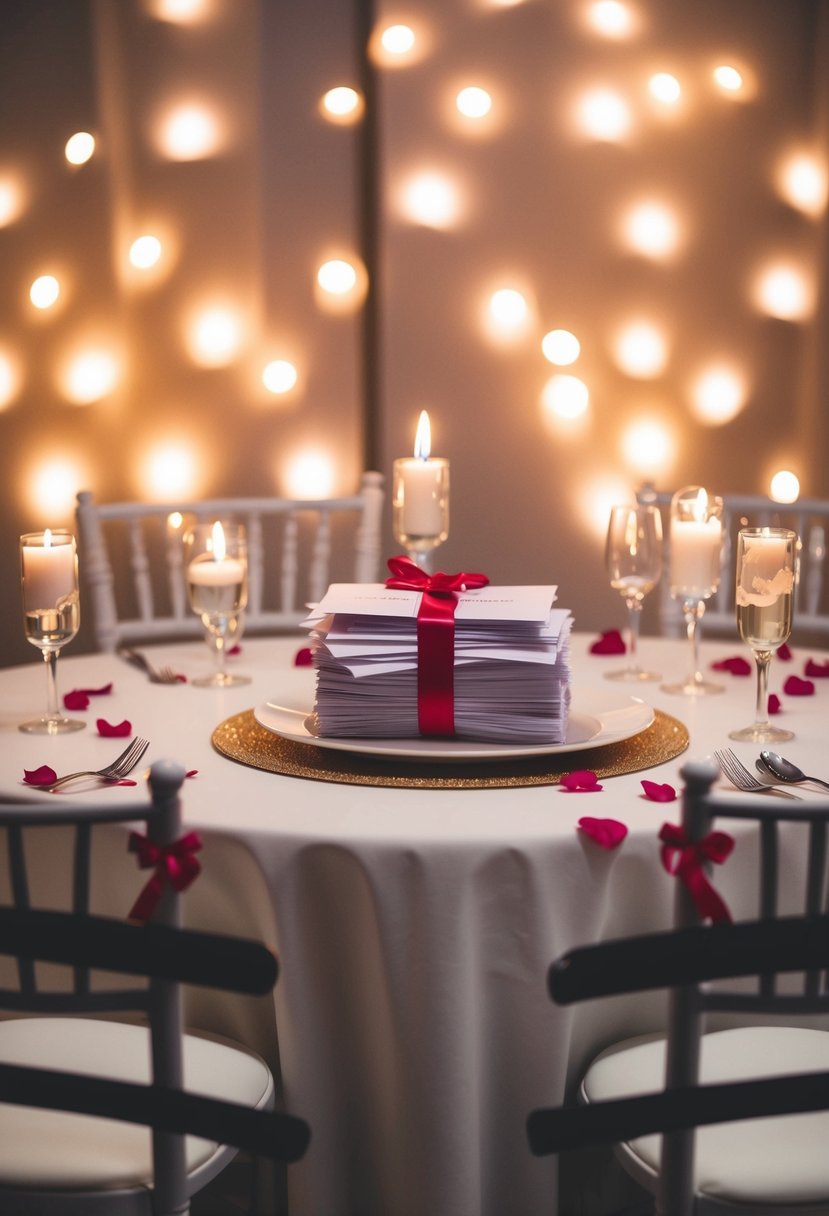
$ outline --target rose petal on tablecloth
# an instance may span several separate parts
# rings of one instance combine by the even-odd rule
[[[601,655],[617,655],[626,653],[626,645],[620,631],[616,630],[605,631],[590,647],[588,651],[592,654]]]
[[[199,774],[199,770],[190,770],[186,772],[185,777],[188,778],[194,778]]]
[[[669,783],[658,783],[645,779],[641,781],[645,797],[650,800],[658,802],[669,802],[677,799],[677,791]]]
[[[629,832],[626,825],[615,819],[604,819],[589,817],[581,817],[578,822],[578,827],[591,839],[601,847],[608,850],[616,849]]]
[[[784,642],[776,651],[776,657],[782,661],[790,661],[793,657],[792,652],[788,644]]]
[[[74,711],[85,710],[89,707],[90,702],[90,698],[88,694],[82,690],[72,690],[63,696],[63,704],[65,709]]]
[[[54,782],[58,778],[56,773],[50,766],[43,765],[34,770],[24,770],[24,783],[32,786],[48,785]]]
[[[815,691],[815,684],[810,680],[801,678],[792,674],[785,681],[783,687],[784,693],[791,696],[805,696],[814,695]]]
[[[806,677],[813,678],[829,678],[829,660],[823,663],[819,663],[809,658],[805,665],[804,673]]]
[[[736,656],[713,662],[711,665],[714,670],[722,671],[726,671],[736,676],[748,676],[752,674],[753,669],[748,660],[741,656]]]
[[[100,718],[96,720],[96,726],[99,734],[103,737],[128,737],[132,732],[132,725],[129,720],[125,720],[117,724],[111,724],[104,719]]]
[[[560,783],[560,789],[565,792],[600,792],[603,787],[598,781],[596,773],[591,770],[577,770],[562,776]]]
[[[782,706],[778,695],[771,693],[768,698],[768,707],[767,705],[768,714],[772,716],[780,713],[782,709]]]
[[[228,656],[236,656],[242,653],[242,648],[240,644],[236,643],[230,648],[226,652]]]
[[[296,653],[293,662],[294,666],[311,666],[313,663],[312,652],[309,647],[302,647]]]

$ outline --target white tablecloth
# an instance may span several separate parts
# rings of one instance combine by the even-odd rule
[[[291,1213],[321,1216],[549,1216],[556,1211],[556,1164],[530,1156],[525,1137],[525,1115],[536,1106],[556,1103],[590,1055],[610,1040],[659,1025],[661,999],[602,1002],[560,1011],[546,997],[546,971],[553,958],[575,944],[667,925],[674,881],[660,868],[656,833],[664,820],[678,817],[678,803],[659,804],[642,797],[642,777],[681,786],[680,764],[728,743],[727,730],[753,718],[754,680],[721,674],[725,694],[697,699],[666,695],[657,684],[619,685],[602,678],[623,659],[588,655],[589,638],[576,635],[573,646],[575,696],[639,696],[688,725],[692,743],[687,754],[649,771],[606,779],[602,793],[574,794],[553,786],[478,791],[395,789],[316,782],[255,770],[226,759],[211,748],[210,735],[220,721],[267,700],[311,705],[313,672],[291,664],[301,639],[247,639],[233,665],[254,677],[251,684],[224,691],[153,684],[111,655],[60,658],[61,691],[115,682],[112,696],[92,699],[83,733],[54,738],[23,735],[16,726],[43,709],[46,683],[38,662],[0,672],[0,798],[36,797],[21,784],[23,769],[48,763],[59,772],[104,764],[120,750],[120,741],[97,736],[95,719],[128,720],[152,742],[146,761],[167,756],[198,772],[184,787],[185,820],[204,834],[204,874],[186,896],[191,922],[232,932],[259,934],[278,949],[282,970],[273,1002],[195,1003],[190,1014],[199,1024],[244,1038],[280,1069],[285,1105],[312,1124],[312,1144],[305,1161],[290,1169]],[[797,736],[781,750],[812,772],[828,775],[829,679],[809,698],[784,697],[783,721]],[[753,842],[747,836],[715,881],[737,915],[752,915]],[[103,905],[122,912],[142,880],[120,847],[108,850],[99,894]],[[640,658],[674,681],[688,672],[687,643],[644,638]],[[618,850],[604,852],[575,828],[582,815],[622,819],[630,833]],[[209,668],[207,647],[190,643],[146,650],[191,677]],[[800,674],[811,652],[795,650],[793,662],[774,666],[771,689],[780,692],[786,674]],[[747,652],[735,643],[703,643],[703,661]],[[138,791],[126,787],[93,794],[97,798],[138,798]],[[752,767],[756,747],[732,745]]]

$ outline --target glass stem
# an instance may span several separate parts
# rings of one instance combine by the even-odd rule
[[[628,628],[629,640],[629,655],[628,670],[633,671],[638,670],[638,647],[642,607],[642,600],[632,596],[626,599],[629,616]]]
[[[768,727],[768,678],[771,656],[771,651],[755,651],[754,655],[756,664],[757,677],[756,690],[755,727]]]
[[[224,632],[217,632],[213,633],[213,641],[216,659],[216,664],[217,674],[221,677],[225,677],[225,639]]]
[[[704,600],[685,600],[684,605],[684,611],[687,633],[691,649],[691,657],[692,667],[689,682],[697,685],[704,682],[700,668],[699,649],[699,633],[698,624],[705,610]]]
[[[407,552],[409,557],[425,574],[431,574],[432,550],[423,550],[411,549]]]
[[[46,666],[47,680],[47,719],[58,720],[61,716],[59,711],[56,672],[57,657],[59,652],[56,648],[43,649],[43,658]]]

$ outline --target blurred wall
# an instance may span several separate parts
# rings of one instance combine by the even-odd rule
[[[380,350],[374,367],[362,369],[361,238],[358,179],[360,122],[320,108],[327,89],[360,83],[359,9],[328,0],[5,0],[0,48],[0,561],[0,663],[37,660],[20,631],[17,536],[28,529],[71,524],[74,492],[91,487],[103,500],[177,495],[350,492],[357,485],[369,433],[376,463],[390,480],[393,458],[411,453],[418,412],[431,414],[434,453],[452,460],[451,534],[437,565],[484,569],[495,582],[555,582],[582,630],[622,624],[622,605],[604,584],[602,546],[607,507],[643,481],[765,494],[776,471],[794,472],[805,497],[828,497],[826,304],[827,6],[824,0],[546,0],[414,0],[378,4],[368,57],[377,85],[379,251],[374,280]],[[316,272],[332,259],[355,268],[356,286],[338,294],[320,290]],[[551,362],[541,343],[555,329],[572,334],[580,349],[573,363]],[[72,166],[63,152],[68,137],[85,130],[97,140],[90,160]],[[160,241],[159,261],[142,269],[129,262],[132,243],[147,234]],[[29,287],[43,274],[59,281],[58,300],[46,309],[31,304]],[[405,25],[414,37],[410,48],[384,50],[378,36],[390,25]],[[261,379],[272,364],[294,368],[295,383]],[[365,372],[377,386],[377,416],[366,417]],[[739,88],[716,83],[717,67],[738,72]]]

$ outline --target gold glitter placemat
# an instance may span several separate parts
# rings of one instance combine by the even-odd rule
[[[222,755],[250,767],[289,776],[338,783],[413,788],[480,789],[556,784],[565,773],[580,769],[591,769],[601,778],[648,769],[680,755],[688,747],[689,737],[684,724],[657,709],[653,724],[628,740],[575,752],[492,761],[445,763],[426,761],[409,762],[397,757],[388,760],[353,752],[322,748],[281,738],[258,723],[251,709],[225,720],[213,731],[212,744]]]

